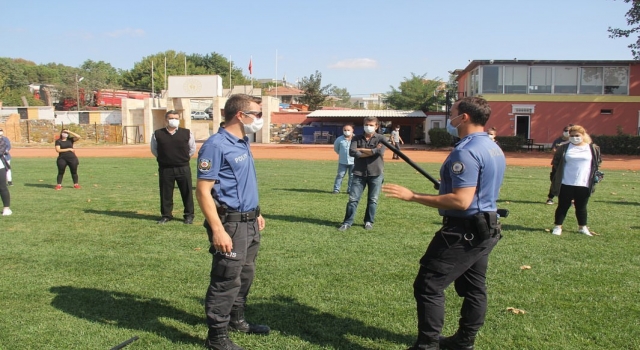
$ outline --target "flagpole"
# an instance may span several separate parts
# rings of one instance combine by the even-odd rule
[[[232,89],[232,64],[231,57],[229,54],[229,90],[229,96],[231,95]]]
[[[250,62],[249,69],[250,67],[251,84],[251,95],[253,95],[253,82],[252,65],[252,54],[250,57]]]
[[[165,54],[164,61],[164,89],[166,92],[167,88],[167,63],[166,56]]]
[[[154,81],[154,62],[152,59],[151,66],[151,77],[152,93],[152,97],[155,98]]]
[[[276,79],[275,83],[276,83],[275,90],[275,94],[276,100],[278,97],[278,83],[277,79],[278,75],[278,68],[277,70],[278,64],[278,57],[277,48],[276,50],[276,56],[275,73]]]

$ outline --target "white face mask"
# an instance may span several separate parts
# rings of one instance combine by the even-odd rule
[[[569,139],[572,144],[576,145],[581,144],[583,140],[581,136],[578,136],[574,137],[570,137]]]
[[[367,134],[373,134],[375,131],[375,126],[373,126],[365,125],[364,128],[364,132]]]
[[[66,138],[70,135],[66,133],[65,133],[61,133],[61,136],[62,138]]]
[[[352,132],[351,134],[351,131],[348,130],[344,130],[343,133],[345,137],[347,137],[351,136]]]
[[[252,117],[253,121],[249,124],[243,124],[243,126],[245,134],[252,134],[258,132],[263,127],[264,123],[264,122],[263,118],[258,118]]]
[[[179,126],[180,122],[178,119],[169,119],[168,122],[169,127],[176,128]]]
[[[568,138],[569,136],[569,132],[563,132],[563,137],[564,137]]]
[[[0,131],[0,136],[2,136],[4,134],[3,131]]]

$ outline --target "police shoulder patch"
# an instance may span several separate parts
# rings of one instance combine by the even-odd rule
[[[202,158],[198,159],[198,170],[202,172],[206,172],[210,170],[212,165],[212,164],[211,160]]]
[[[462,162],[458,161],[452,164],[451,169],[454,174],[460,174],[464,172],[464,165]]]

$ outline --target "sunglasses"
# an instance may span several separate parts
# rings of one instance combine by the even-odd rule
[[[262,112],[260,111],[242,111],[243,114],[247,115],[251,115],[256,117],[257,118],[261,118],[262,116]]]

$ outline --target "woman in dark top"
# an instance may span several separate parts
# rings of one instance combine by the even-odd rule
[[[55,149],[58,154],[57,163],[58,170],[56,190],[61,190],[62,186],[61,183],[67,166],[69,167],[72,177],[74,183],[73,188],[79,189],[77,170],[79,163],[79,161],[76,155],[73,146],[80,138],[81,136],[67,129],[63,129],[58,140],[55,141]]]

